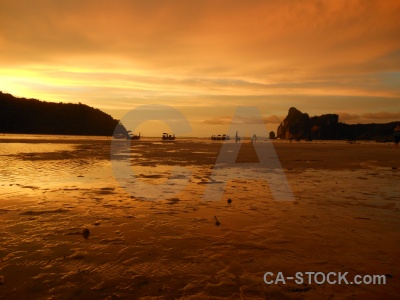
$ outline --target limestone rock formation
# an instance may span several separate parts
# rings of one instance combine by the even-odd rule
[[[304,139],[308,140],[317,139],[326,140],[330,139],[335,140],[366,140],[389,141],[393,140],[393,131],[397,122],[393,122],[384,124],[347,124],[339,122],[339,118],[337,114],[326,114],[318,116],[309,117],[308,113],[304,113],[293,107],[291,107],[286,118],[283,121],[278,127],[277,132],[277,138],[286,139]]]

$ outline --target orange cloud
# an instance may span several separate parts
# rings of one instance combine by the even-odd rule
[[[197,119],[214,120],[223,106],[253,105],[268,109],[271,115],[284,116],[290,106],[300,106],[306,112],[318,114],[336,111],[349,106],[343,119],[355,119],[352,112],[390,111],[400,96],[399,78],[400,54],[400,2],[391,0],[371,1],[352,0],[325,1],[313,0],[305,2],[285,0],[216,1],[208,0],[137,1],[132,0],[102,1],[57,1],[49,0],[27,1],[0,1],[0,90],[27,97],[38,97],[45,100],[80,101],[115,112],[150,102],[173,105],[178,107],[191,106],[201,115]],[[199,110],[200,106],[208,107],[208,111]],[[272,124],[280,118],[271,118]]]
[[[398,35],[400,26],[398,22],[400,4],[393,1],[310,1],[306,3],[289,1],[154,1],[145,4],[141,1],[118,1],[112,2],[84,1],[49,1],[39,0],[34,3],[30,1],[3,1],[0,5],[1,35],[6,44],[2,48],[3,54],[17,61],[38,62],[55,60],[65,62],[65,53],[70,57],[116,57],[128,63],[130,67],[137,66],[160,69],[175,67],[175,71],[184,71],[218,66],[236,74],[251,75],[258,71],[297,70],[299,75],[306,73],[302,68],[313,68],[357,65],[389,53],[400,46]],[[111,63],[99,61],[99,65]]]
[[[399,111],[395,113],[387,112],[368,113],[366,113],[362,114],[362,117],[367,119],[382,120],[400,120],[400,111]]]
[[[400,111],[396,112],[381,112],[371,113],[353,114],[349,114],[344,112],[340,113],[339,114],[339,120],[340,122],[349,123],[368,123],[372,122],[385,123],[389,122],[398,121],[400,120]]]
[[[227,116],[225,117],[217,117],[210,119],[204,120],[201,122],[205,124],[216,125],[220,125],[231,124],[232,122],[232,117]],[[275,115],[271,115],[269,116],[263,117],[262,120],[265,124],[270,123],[277,124],[281,123],[281,121],[285,118],[281,118]],[[258,123],[258,117],[257,119],[249,118],[237,118],[239,124],[251,124]]]

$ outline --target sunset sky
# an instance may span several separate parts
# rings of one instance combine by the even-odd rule
[[[327,113],[338,113],[340,121],[348,123],[385,122],[400,120],[400,1],[341,1],[253,1],[205,1],[106,1],[0,0],[0,90],[17,96],[57,102],[83,103],[100,109],[119,119],[130,110],[144,104],[165,104],[181,110],[193,127],[192,136],[207,136],[225,132],[237,106],[247,105],[258,106],[269,130],[275,130],[292,106],[312,116]],[[152,122],[136,128],[146,135],[156,135],[163,130]]]

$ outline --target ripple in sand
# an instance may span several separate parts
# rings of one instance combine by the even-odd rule
[[[53,210],[44,210],[28,211],[20,213],[19,215],[40,215],[47,214],[58,213],[62,213],[69,212],[69,210],[63,209],[57,209]]]

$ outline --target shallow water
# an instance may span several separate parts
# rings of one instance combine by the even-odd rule
[[[0,299],[26,298],[37,299],[141,299],[207,299],[211,298],[252,299],[316,299],[332,297],[346,299],[354,297],[374,299],[379,295],[394,299],[398,292],[400,241],[399,227],[400,172],[392,168],[399,160],[389,148],[376,148],[374,143],[362,144],[360,148],[348,148],[346,143],[315,142],[289,145],[288,141],[279,141],[276,146],[288,182],[296,201],[274,201],[270,186],[274,169],[258,172],[252,168],[230,168],[215,178],[211,176],[221,143],[204,140],[188,139],[170,143],[147,139],[130,145],[128,150],[121,148],[118,161],[129,166],[132,172],[117,181],[110,158],[110,139],[88,137],[14,136],[5,143],[0,141],[0,224],[2,231],[0,238],[0,276],[4,276],[6,282],[0,285]],[[348,271],[354,274],[389,274],[394,276],[387,286],[289,285],[266,286],[263,281],[263,273],[281,271],[291,275],[297,271]],[[203,201],[203,196],[207,188],[215,189],[213,201]],[[81,235],[83,227],[91,230],[88,240]],[[150,188],[158,201],[148,201]],[[173,166],[183,167],[182,172],[173,173]],[[348,160],[343,153],[357,151]],[[355,161],[362,153],[366,159]],[[219,191],[222,185],[224,193],[219,197]],[[214,215],[220,223],[217,227]]]
[[[99,180],[104,180],[105,170],[109,169],[109,163],[105,157],[93,155],[82,157],[81,153],[85,151],[89,151],[96,139],[86,140],[88,146],[82,146],[82,137],[77,137],[81,139],[81,143],[70,143],[74,140],[70,137],[62,140],[57,136],[46,136],[46,139],[53,142],[39,143],[36,141],[31,143],[32,137],[28,138],[23,143],[19,142],[0,143],[0,180],[1,194],[3,199],[9,196],[26,195],[35,195],[45,190],[64,188],[71,186],[90,184],[95,182],[88,182],[88,178],[99,178]],[[14,136],[14,138],[19,140],[27,138],[24,136]]]

